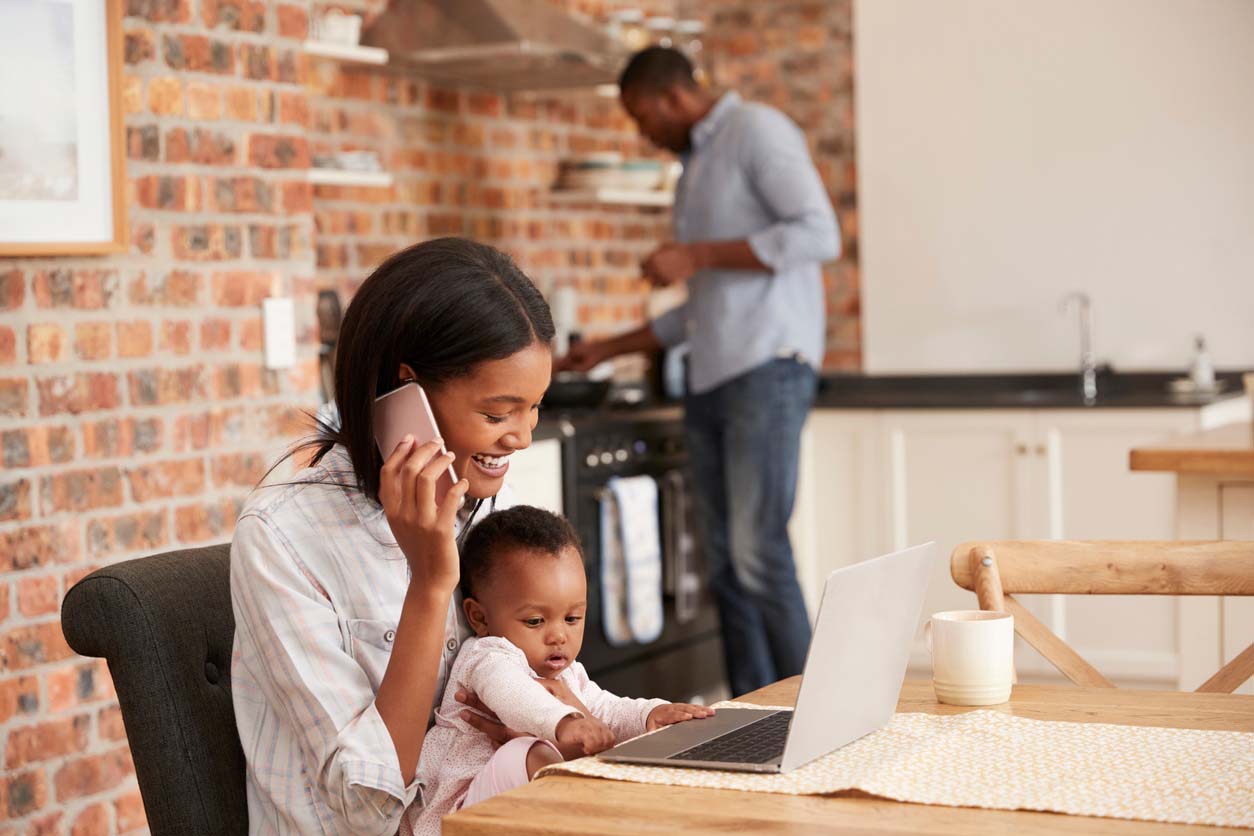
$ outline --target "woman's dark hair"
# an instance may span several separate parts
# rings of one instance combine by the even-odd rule
[[[694,66],[682,52],[673,48],[657,46],[650,46],[634,54],[620,75],[619,87],[622,92],[659,93],[674,86],[691,87],[697,86]]]
[[[335,366],[335,399],[341,420],[338,428],[319,422],[316,435],[306,446],[313,446],[315,465],[338,443],[348,450],[358,488],[371,499],[377,502],[382,459],[373,436],[374,399],[397,387],[400,364],[410,365],[423,388],[434,390],[448,381],[471,373],[479,363],[506,358],[537,342],[548,345],[555,335],[550,310],[540,292],[509,256],[489,246],[464,239],[449,237],[423,242],[393,254],[363,282],[348,307],[339,332]]]
[[[470,530],[461,548],[460,557],[461,586],[464,597],[474,597],[475,590],[490,573],[494,562],[504,548],[515,547],[546,554],[556,555],[567,547],[573,547],[582,557],[582,548],[578,537],[572,526],[564,517],[533,506],[519,505],[490,514]]]

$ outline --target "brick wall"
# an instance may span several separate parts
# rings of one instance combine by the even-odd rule
[[[142,830],[145,822],[121,721],[105,664],[74,656],[61,637],[57,610],[66,589],[93,568],[125,557],[228,539],[240,501],[272,455],[291,435],[292,410],[316,404],[311,324],[314,271],[312,192],[301,171],[309,152],[299,105],[307,100],[298,40],[307,14],[304,6],[232,0],[127,0],[124,27],[124,86],[130,249],[117,257],[13,259],[0,262],[0,759],[0,833],[106,833]],[[261,368],[259,299],[272,293],[293,294],[306,312],[300,365],[288,374]]]
[[[315,294],[333,287],[347,299],[372,267],[396,248],[436,235],[468,235],[510,251],[546,293],[559,284],[577,287],[585,331],[615,332],[641,321],[647,302],[637,263],[669,229],[665,211],[552,204],[545,196],[562,156],[598,150],[650,155],[614,101],[587,96],[531,97],[439,89],[393,69],[343,65],[302,54],[309,19],[323,4],[284,0],[126,0],[124,85],[130,250],[109,258],[44,258],[0,261],[0,822],[0,833],[122,833],[145,829],[145,821],[108,672],[103,663],[76,657],[61,639],[57,611],[66,588],[99,565],[175,547],[228,540],[240,502],[268,463],[299,432],[298,410],[317,405]],[[769,19],[747,0],[700,0],[679,11],[708,20],[717,80],[782,107],[810,133],[819,165],[840,208],[849,253],[854,235],[848,3],[783,4]],[[376,149],[396,180],[389,189],[310,187],[303,172],[315,152]],[[299,366],[279,374],[262,368],[260,300],[271,294],[296,297]],[[834,317],[829,365],[857,365],[857,273],[848,260],[827,276]],[[672,14],[675,1],[551,0],[597,18],[616,5]],[[374,15],[384,0],[341,0],[336,7]],[[752,45],[737,34],[746,19],[754,29]]]

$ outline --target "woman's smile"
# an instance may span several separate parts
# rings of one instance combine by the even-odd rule
[[[503,478],[508,470],[510,454],[501,455],[475,454],[471,457],[471,461],[487,478],[494,479]]]

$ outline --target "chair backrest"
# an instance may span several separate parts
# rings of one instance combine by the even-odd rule
[[[1115,687],[1014,598],[1012,594],[1133,594],[1254,596],[1254,541],[976,541],[957,546],[951,554],[951,576],[960,587],[976,592],[981,609],[1012,612],[1016,632],[1077,685]],[[1232,692],[1254,674],[1254,642],[1198,688],[1199,692]]]
[[[152,834],[245,834],[248,830],[244,759],[236,727],[229,683],[234,624],[229,587],[229,544],[167,553],[120,563],[92,572],[67,592],[62,608],[62,628],[69,645],[80,654],[106,658],[115,687],[149,824]]]

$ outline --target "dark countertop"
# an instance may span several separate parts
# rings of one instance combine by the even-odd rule
[[[898,375],[824,375],[821,380],[815,406],[821,409],[995,409],[1162,408],[1197,408],[1242,395],[1240,371],[1216,375],[1223,388],[1216,393],[1180,395],[1168,390],[1168,382],[1181,376],[1178,372],[1168,373],[1149,372],[1119,373],[1103,370],[1098,375],[1098,396],[1093,404],[1085,404],[1078,374]]]
[[[1167,383],[1181,374],[1152,372],[1116,373],[1104,370],[1098,374],[1098,399],[1092,404],[1084,404],[1078,374],[883,375],[824,375],[820,380],[815,409],[1015,409],[1198,408],[1243,395],[1240,371],[1217,374],[1222,390],[1202,395],[1177,395],[1168,390]],[[582,427],[603,428],[606,424],[621,421],[678,421],[682,419],[681,401],[628,406],[609,404],[594,408],[545,407],[533,436],[536,441],[567,437]]]

